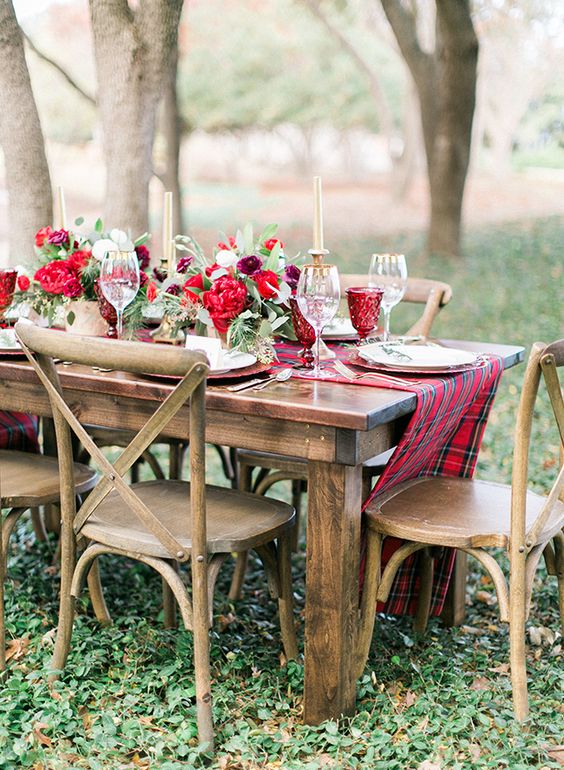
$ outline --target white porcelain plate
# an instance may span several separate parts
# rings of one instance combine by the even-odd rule
[[[16,337],[14,329],[0,329],[0,353],[4,353],[17,352],[22,350],[19,342]]]
[[[419,371],[428,369],[433,371],[468,365],[475,363],[477,359],[477,354],[468,351],[452,348],[448,348],[435,345],[428,346],[422,345],[414,345],[410,346],[392,341],[388,343],[382,342],[373,343],[358,348],[358,354],[361,358],[370,363],[384,366],[388,368],[396,368],[405,371],[411,369]]]
[[[354,328],[349,318],[335,317],[331,322],[325,326],[322,332],[322,338],[339,338],[356,337],[357,333]]]
[[[224,351],[222,354],[222,359],[218,367],[211,369],[211,374],[215,375],[251,366],[256,363],[257,359],[253,354],[236,351]]]

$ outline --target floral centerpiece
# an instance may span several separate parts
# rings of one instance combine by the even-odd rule
[[[208,262],[201,248],[193,239],[183,236],[177,237],[177,248],[183,255],[178,259],[175,274],[168,276],[155,270],[155,277],[162,282],[159,290],[154,282],[149,285],[147,295],[149,301],[161,300],[168,318],[177,328],[195,326],[197,333],[219,334],[229,347],[246,352],[251,351],[262,361],[269,361],[275,356],[271,340],[274,333],[292,335],[292,328],[288,300],[298,281],[300,271],[296,264],[287,264],[283,243],[276,237],[277,225],[267,226],[256,240],[251,224],[219,242],[214,250],[213,262]]]
[[[98,283],[101,261],[108,250],[135,250],[139,260],[141,289],[125,317],[126,325],[131,329],[139,324],[143,306],[147,303],[146,290],[149,278],[145,271],[148,266],[150,255],[145,244],[149,235],[144,234],[132,242],[123,231],[115,229],[108,233],[104,233],[102,221],[98,218],[93,232],[86,236],[74,231],[64,229],[54,230],[49,226],[40,229],[35,237],[36,262],[30,270],[19,275],[17,283],[18,288],[14,300],[15,305],[25,303],[41,316],[47,319],[48,325],[52,325],[60,308],[66,309],[67,322],[72,327],[78,302],[84,303],[88,302],[97,303],[99,298]],[[74,222],[77,227],[83,223],[84,219],[80,218]]]

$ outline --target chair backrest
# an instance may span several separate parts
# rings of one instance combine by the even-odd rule
[[[205,356],[201,353],[180,348],[86,337],[38,327],[26,320],[19,320],[14,328],[24,350],[49,395],[56,431],[61,493],[61,513],[63,524],[74,529],[77,536],[92,513],[111,491],[115,490],[148,530],[158,539],[174,560],[185,561],[189,556],[178,541],[122,478],[185,403],[190,401],[190,446],[191,484],[190,493],[193,548],[198,555],[206,555],[205,482],[205,381],[209,368]],[[163,374],[181,377],[180,381],[147,421],[114,463],[110,462],[95,444],[67,403],[53,361],[54,357],[84,365],[105,367],[135,373]],[[101,470],[101,479],[77,512],[74,491],[74,469],[70,429],[74,432]]]
[[[526,552],[534,547],[537,537],[551,516],[557,502],[564,499],[564,465],[562,461],[564,442],[564,401],[558,372],[558,368],[564,366],[564,338],[551,344],[535,343],[532,347],[526,369],[517,416],[514,444],[512,484],[511,539],[513,547],[523,548]],[[538,516],[527,532],[526,517],[526,499],[529,477],[529,458],[535,405],[541,380],[544,381],[560,437],[560,467],[554,483]]]
[[[452,296],[452,289],[450,285],[444,282],[428,279],[409,277],[406,290],[402,301],[405,302],[423,305],[422,313],[415,323],[407,330],[406,334],[428,336],[434,320],[440,311],[450,300]],[[368,274],[341,274],[340,278],[342,295],[346,289],[355,286],[368,286]]]

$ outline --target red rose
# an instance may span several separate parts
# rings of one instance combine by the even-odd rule
[[[276,238],[272,238],[267,240],[264,244],[264,248],[270,251],[274,248],[275,244],[278,243],[280,244],[280,248],[283,249],[285,244],[278,239]]]
[[[64,296],[72,299],[80,297],[83,293],[83,288],[78,278],[76,277],[72,277],[64,283],[63,292]]]
[[[65,260],[70,264],[71,268],[77,271],[81,271],[92,256],[91,251],[87,250],[77,250]]]
[[[53,232],[50,226],[45,227],[38,230],[35,236],[35,243],[37,247],[41,248],[49,235]]]
[[[27,291],[31,283],[29,278],[25,275],[20,275],[17,279],[17,283],[19,291]]]
[[[38,281],[44,291],[50,294],[62,294],[64,289],[65,283],[72,278],[77,278],[76,273],[67,260],[55,260],[38,269],[35,274],[34,279]]]
[[[154,302],[157,296],[157,286],[152,280],[148,285],[146,295],[147,299],[150,303]]]
[[[228,275],[224,275],[214,281],[210,290],[203,294],[203,304],[210,314],[211,318],[216,329],[219,333],[226,333],[231,321],[243,311],[247,301],[247,290],[244,283],[235,279]]]
[[[193,275],[187,279],[183,286],[183,290],[185,297],[189,300],[194,303],[200,303],[201,299],[199,295],[189,290],[189,286],[203,290],[203,277],[200,273]]]
[[[214,271],[215,272],[217,270],[222,269],[221,266],[216,263],[215,263],[210,266],[206,266],[205,269],[205,273],[206,277],[210,277]]]
[[[216,247],[220,250],[226,250],[235,249],[237,244],[236,245],[236,240],[234,236],[228,236],[228,239],[229,245],[228,245],[223,242],[218,242]]]
[[[272,271],[268,270],[266,271],[262,271],[251,277],[256,281],[259,294],[265,299],[271,299],[277,296],[279,287],[279,277]]]

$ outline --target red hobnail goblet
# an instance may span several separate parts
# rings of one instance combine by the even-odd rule
[[[109,326],[105,337],[116,339],[118,338],[117,321],[117,313],[115,309],[111,304],[104,296],[98,282],[96,282],[94,286],[100,314]]]
[[[2,269],[0,272],[0,326],[4,326],[4,316],[5,312],[11,305],[15,291],[17,278],[17,270],[13,269]]]
[[[304,347],[298,352],[299,359],[299,363],[295,365],[295,368],[312,369],[314,356],[312,350],[316,337],[314,329],[304,317],[299,308],[297,301],[295,297],[290,297],[289,301],[293,326],[298,342]]]
[[[384,294],[384,289],[380,287],[351,287],[346,290],[347,300],[351,322],[358,334],[361,341],[367,338],[377,327],[382,299]]]

